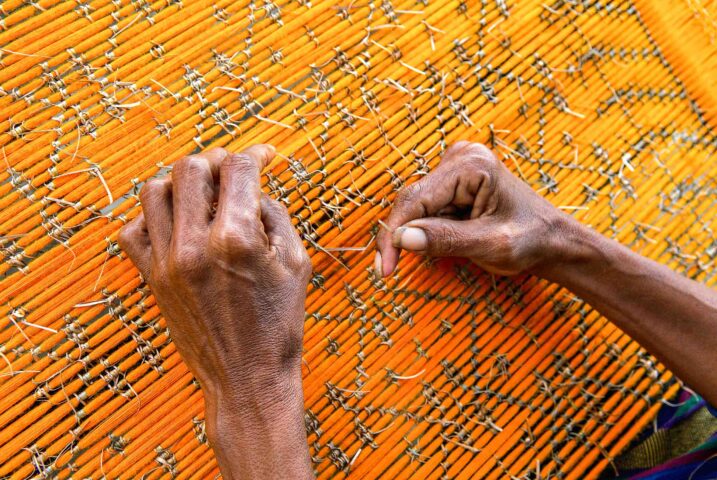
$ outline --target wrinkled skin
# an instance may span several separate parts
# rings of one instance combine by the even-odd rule
[[[171,178],[149,181],[141,191],[143,213],[120,231],[120,242],[151,287],[183,359],[200,382],[205,393],[207,434],[225,479],[307,479],[313,476],[304,427],[301,363],[305,292],[311,269],[309,259],[285,209],[261,193],[258,175],[274,154],[273,146],[255,145],[236,155],[219,149],[183,159],[176,163]],[[400,191],[377,241],[376,270],[384,277],[394,272],[401,249],[433,256],[465,256],[484,269],[497,274],[533,273],[570,289],[636,339],[713,404],[717,404],[717,377],[712,369],[717,362],[717,294],[703,285],[687,279],[590,230],[551,205],[515,176],[483,145],[461,141],[448,149],[438,167],[425,177]]]
[[[477,143],[459,142],[447,149],[438,166],[428,175],[401,190],[385,223],[388,228],[379,232],[376,268],[383,275],[389,275],[395,270],[401,248],[437,257],[446,256],[466,257],[487,271],[498,274],[511,275],[535,269],[554,258],[557,252],[565,250],[559,245],[565,229],[577,229],[568,218],[511,173],[487,147]],[[407,230],[415,227],[420,231]]]
[[[120,243],[148,282],[171,331],[172,337],[182,357],[205,391],[208,437],[217,451],[224,478],[254,475],[271,478],[272,470],[253,464],[260,460],[242,456],[239,461],[221,447],[230,439],[237,444],[254,444],[244,449],[246,455],[254,448],[265,446],[267,452],[283,453],[293,459],[299,452],[303,468],[295,469],[296,478],[311,477],[303,423],[303,405],[301,385],[301,360],[305,294],[311,266],[307,253],[283,206],[260,192],[259,172],[273,158],[273,147],[258,144],[237,155],[218,149],[182,159],[175,164],[171,177],[149,181],[139,193],[144,213],[121,230]],[[267,439],[255,435],[242,441],[236,427],[255,426],[272,411],[275,422],[287,424],[286,432],[277,432]],[[300,436],[290,451],[276,443],[286,442],[296,432],[298,420]],[[211,210],[216,199],[216,214]]]
[[[379,275],[390,275],[396,267],[400,251],[407,250],[431,256],[455,256],[468,258],[480,267],[492,273],[506,275],[530,273],[562,285],[585,300],[666,364],[683,380],[713,404],[717,403],[717,377],[711,369],[717,362],[714,340],[717,336],[717,294],[702,284],[687,279],[659,264],[643,257],[586,227],[553,206],[516,177],[483,145],[467,142],[459,142],[449,148],[435,169],[419,181],[401,190],[378,238],[375,267]]]

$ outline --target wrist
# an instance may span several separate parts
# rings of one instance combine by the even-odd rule
[[[606,249],[605,238],[593,230],[567,215],[563,215],[551,225],[551,233],[546,247],[544,260],[531,271],[532,274],[561,284],[561,278],[575,268],[581,268],[591,265],[599,265],[601,259],[604,259]]]
[[[237,425],[242,425],[250,431],[269,425],[281,425],[297,416],[297,412],[303,417],[303,395],[300,368],[292,372],[281,372],[277,373],[263,371],[245,372],[232,378],[210,392],[204,393],[207,404],[207,421],[211,429],[217,431],[219,435],[229,433],[222,431]]]
[[[300,376],[288,379],[262,380],[263,388],[257,389],[257,379],[251,381],[252,388],[242,387],[222,390],[212,397],[206,399],[206,430],[208,439],[215,452],[224,478],[283,478],[288,473],[292,479],[313,478],[304,423],[303,396]]]

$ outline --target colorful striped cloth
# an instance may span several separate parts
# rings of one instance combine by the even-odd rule
[[[679,479],[696,480],[717,480],[717,410],[695,393],[683,389],[678,394],[674,402],[667,403],[661,409],[652,427],[636,440],[631,447],[615,461],[615,470],[607,470],[602,479],[658,480],[675,480]]]

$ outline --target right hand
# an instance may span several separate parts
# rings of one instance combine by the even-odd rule
[[[582,228],[579,223],[553,206],[510,172],[485,145],[461,141],[448,148],[439,165],[427,176],[399,191],[390,214],[378,235],[375,268],[380,276],[390,275],[396,267],[401,249],[434,256],[466,257],[485,270],[496,274],[509,275],[525,272],[540,273],[541,268],[555,261],[564,260],[569,253],[570,239]]]

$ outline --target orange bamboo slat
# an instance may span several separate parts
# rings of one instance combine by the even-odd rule
[[[397,191],[433,169],[448,144],[464,138],[489,144],[510,169],[556,206],[636,251],[710,286],[715,283],[717,183],[715,120],[717,116],[717,4],[689,1],[575,2],[448,0],[323,1],[271,0],[262,1],[7,0],[0,10],[0,478],[214,478],[219,472],[204,432],[202,393],[178,355],[153,296],[117,244],[117,231],[140,211],[137,193],[146,179],[167,173],[178,158],[216,145],[235,150],[256,142],[272,142],[283,157],[261,179],[265,191],[286,204],[312,258],[313,274],[307,292],[303,373],[308,441],[318,478],[538,478],[595,478],[648,425],[681,382],[618,328],[568,291],[532,277],[496,278],[462,261],[403,256],[394,275],[381,281],[372,273],[375,234]]]

